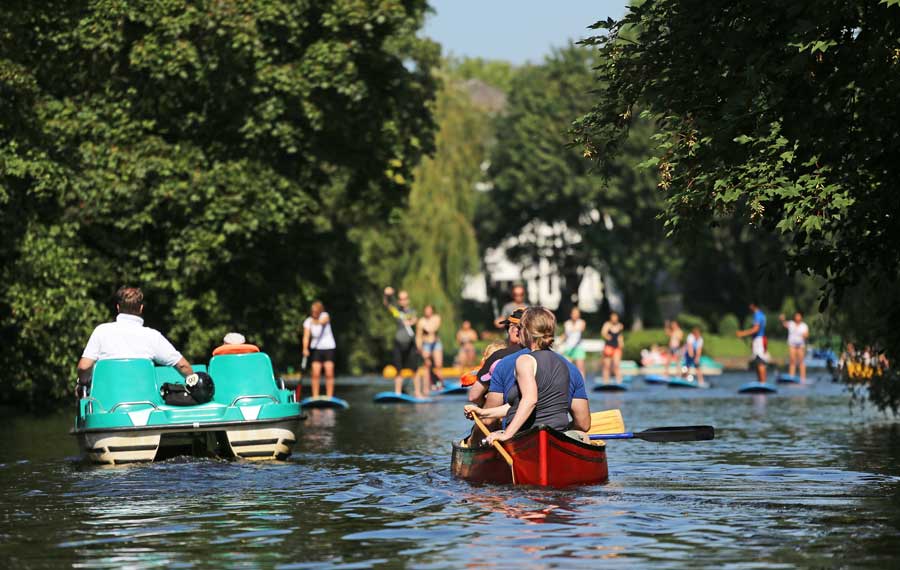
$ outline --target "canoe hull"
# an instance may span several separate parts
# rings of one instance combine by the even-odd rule
[[[555,487],[598,484],[608,481],[608,470],[605,445],[594,445],[582,443],[546,426],[538,426],[518,435],[503,445],[513,458],[516,480],[516,484]],[[468,448],[459,446],[459,442],[454,442],[451,461],[451,471],[454,477],[475,483],[509,484],[513,482],[510,467],[493,447]]]

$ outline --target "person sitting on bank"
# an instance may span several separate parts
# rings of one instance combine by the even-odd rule
[[[494,373],[485,407],[466,406],[466,416],[477,414],[480,419],[489,420],[504,418],[505,428],[491,433],[483,443],[489,445],[494,441],[505,441],[536,424],[545,424],[560,431],[573,430],[569,435],[580,438],[591,428],[590,411],[583,378],[575,366],[560,355],[551,350],[556,327],[556,319],[552,312],[542,307],[531,307],[523,314],[519,327],[524,349],[501,360]],[[504,367],[509,362],[514,366]],[[510,374],[506,373],[505,368],[509,368]],[[478,440],[470,438],[470,443]]]
[[[83,394],[86,388],[90,385],[94,366],[97,361],[109,359],[150,359],[157,365],[172,366],[185,378],[193,374],[192,366],[159,331],[145,326],[142,316],[144,308],[144,297],[140,288],[123,286],[116,292],[116,308],[118,313],[115,322],[99,324],[92,333],[77,365],[78,381],[77,393]]]
[[[235,332],[228,332],[223,339],[223,344],[213,350],[212,355],[214,356],[232,354],[243,354],[259,352],[260,350],[258,346],[246,343],[245,335]]]

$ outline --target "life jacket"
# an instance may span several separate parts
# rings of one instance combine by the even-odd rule
[[[260,348],[255,345],[249,344],[225,344],[213,350],[213,356],[224,355],[243,354],[260,352]]]

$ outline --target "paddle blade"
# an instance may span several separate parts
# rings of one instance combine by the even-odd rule
[[[714,426],[678,426],[676,427],[664,427],[648,429],[634,434],[635,438],[653,442],[672,442],[713,440],[715,436]]]
[[[591,427],[588,434],[610,434],[623,433],[626,431],[622,415],[620,409],[613,409],[592,413],[591,416]]]

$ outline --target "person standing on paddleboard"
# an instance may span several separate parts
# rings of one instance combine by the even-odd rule
[[[310,315],[303,323],[303,336],[302,345],[304,361],[308,358],[311,363],[311,386],[312,398],[319,397],[320,379],[321,374],[324,368],[326,380],[326,396],[331,399],[334,394],[334,362],[336,350],[336,342],[333,334],[330,316],[325,310],[322,301],[316,301],[311,304]]]
[[[581,317],[580,309],[577,307],[572,307],[570,314],[570,319],[564,322],[564,334],[562,338],[562,347],[561,354],[574,363],[582,375],[586,377],[585,366],[586,352],[581,344],[583,335],[586,328],[586,323]]]
[[[523,307],[527,304],[525,300],[526,294],[524,285],[520,284],[514,284],[511,290],[511,300],[503,305],[498,316],[495,319],[494,324],[496,328],[501,329],[507,328],[507,326],[504,322],[507,315],[511,315],[517,308]]]
[[[788,321],[783,314],[779,316],[780,321],[787,330],[788,334],[789,360],[789,374],[792,376],[796,374],[799,368],[799,376],[803,384],[806,380],[806,367],[805,360],[806,344],[809,334],[809,329],[807,324],[803,320],[803,316],[798,310],[794,315],[792,320]]]
[[[668,338],[668,350],[666,354],[665,364],[664,377],[668,378],[669,374],[670,364],[674,362],[677,370],[681,359],[681,345],[684,333],[676,319],[665,323],[665,331]]]
[[[691,369],[695,370],[697,381],[700,386],[705,384],[700,362],[702,355],[704,340],[699,326],[694,326],[691,332],[687,337],[685,345],[684,364],[684,368],[681,375],[687,379]]]
[[[389,286],[384,289],[383,303],[387,307],[397,323],[396,331],[394,336],[393,355],[393,364],[396,368],[395,385],[395,393],[401,394],[403,381],[402,371],[405,367],[416,372],[419,366],[418,351],[414,329],[417,322],[417,318],[415,310],[411,308],[408,292],[404,290],[399,291],[394,299],[395,289]],[[415,397],[419,398],[423,397],[419,389],[418,384],[414,382]]]
[[[437,382],[430,387],[438,390],[443,384],[441,369],[443,365],[443,347],[438,332],[441,325],[441,316],[435,312],[433,305],[428,304],[423,309],[422,317],[418,319],[416,327],[416,343],[419,351],[424,361],[426,371],[425,380],[429,385],[434,378]]]
[[[622,380],[621,369],[620,364],[624,346],[624,339],[623,334],[624,328],[624,324],[620,322],[618,313],[613,311],[601,329],[601,336],[605,342],[603,354],[603,383],[608,385],[611,373],[614,373],[617,383],[621,384]]]
[[[752,342],[751,347],[753,360],[751,361],[755,366],[759,384],[765,384],[767,375],[766,366],[769,361],[769,355],[767,350],[766,323],[766,317],[764,313],[755,302],[750,302],[749,307],[752,314],[753,322],[752,326],[748,329],[740,330],[735,333],[738,338],[743,338],[748,336],[752,336]]]

